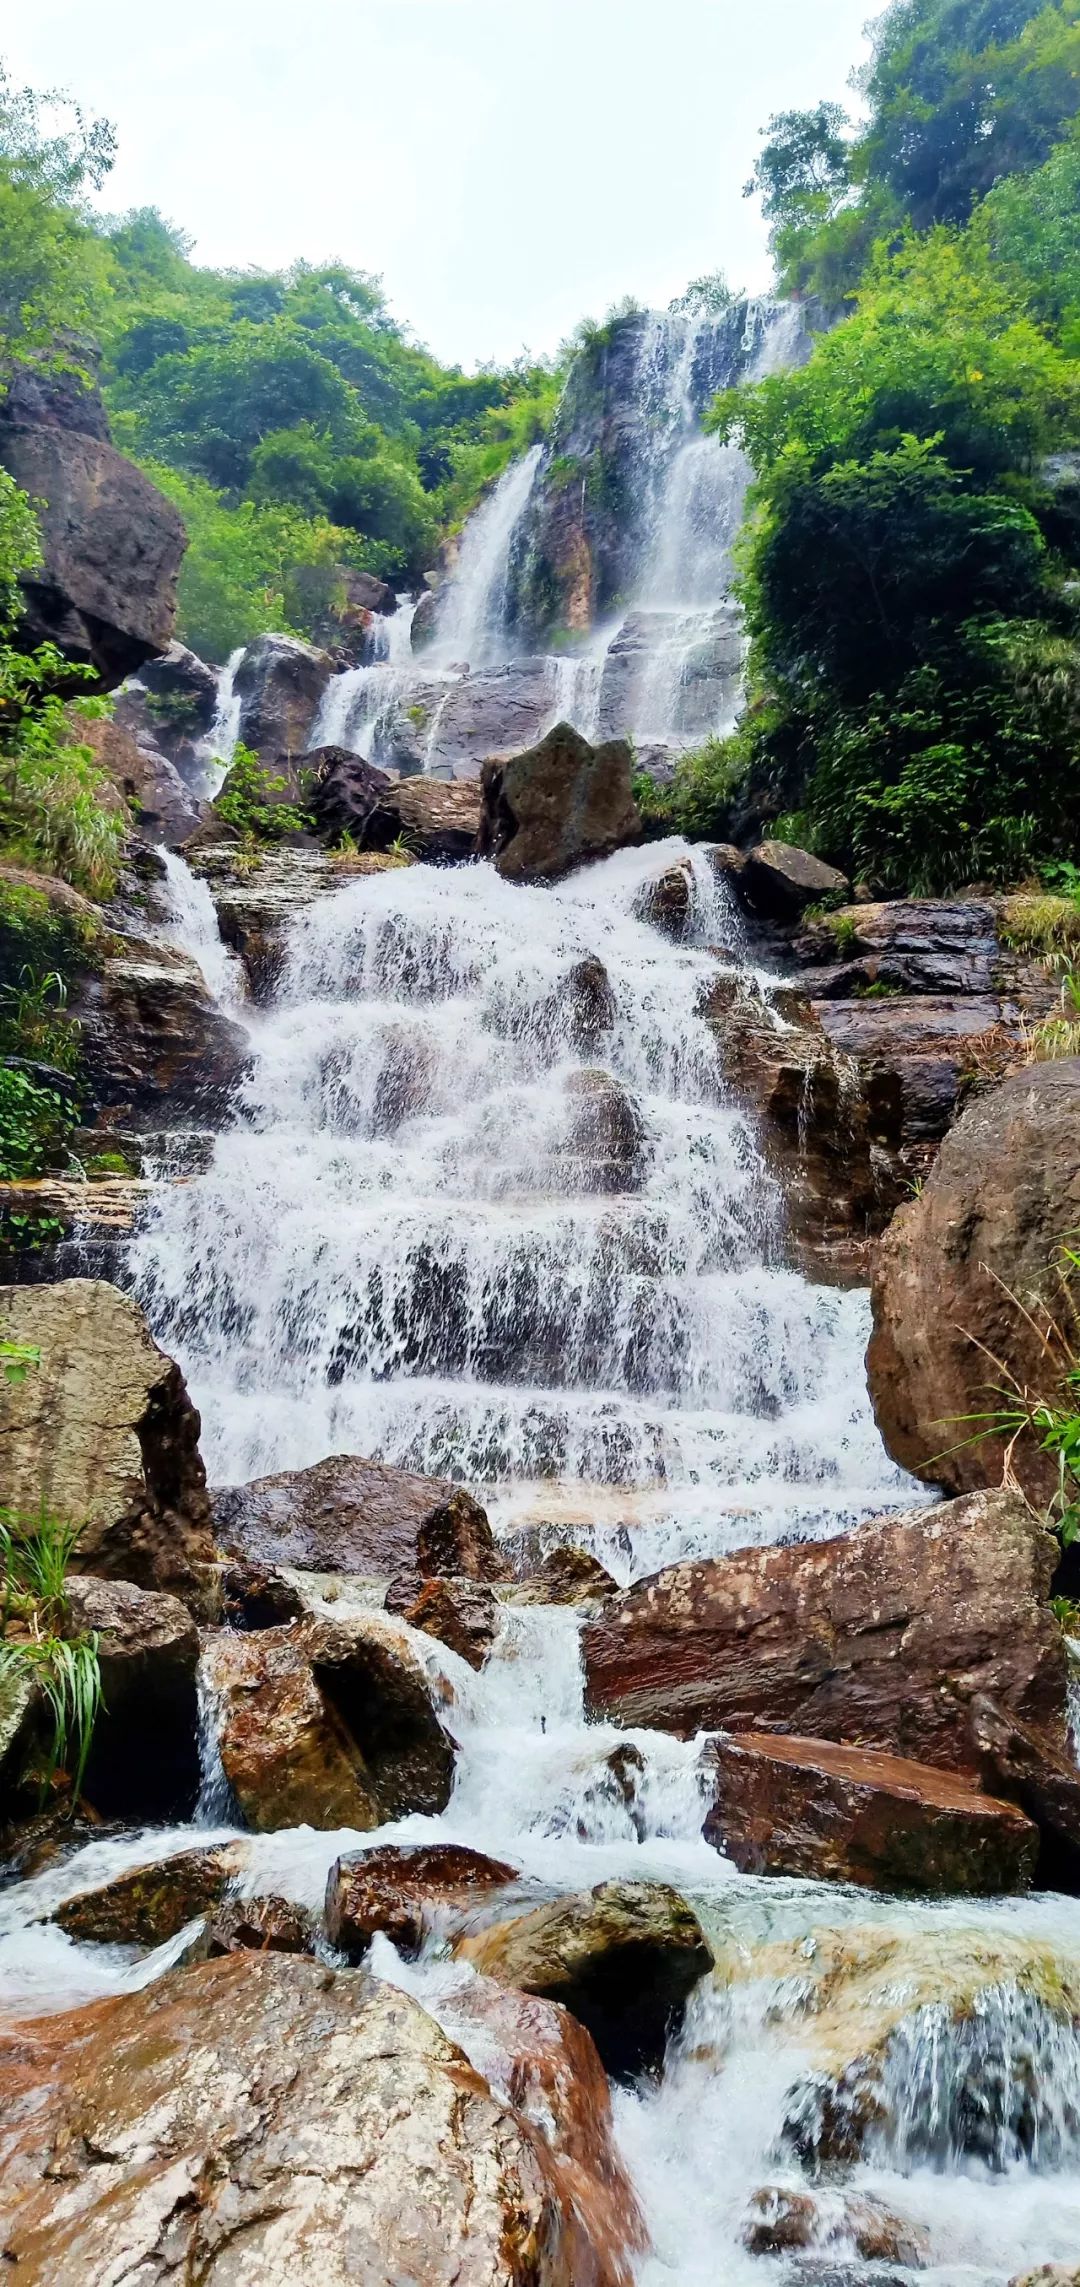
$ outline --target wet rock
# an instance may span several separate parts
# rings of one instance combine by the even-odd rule
[[[170,734],[181,732],[188,742],[209,731],[214,720],[218,702],[218,672],[186,646],[174,640],[162,655],[146,662],[140,672],[139,681],[152,698],[165,703],[153,711],[153,719],[161,725],[161,743],[170,746]]]
[[[842,992],[845,975],[866,985],[879,984],[909,995],[989,997],[1000,991],[1008,959],[998,936],[995,906],[987,900],[895,900],[883,903],[854,904],[829,913],[794,940],[793,953],[800,966],[839,966]]]
[[[599,959],[589,956],[575,963],[552,995],[550,1019],[552,1029],[565,1038],[575,1052],[586,1055],[594,1052],[613,1031],[617,1013],[614,993],[607,972]]]
[[[691,925],[693,899],[692,868],[687,859],[645,885],[635,900],[635,916],[674,941],[683,941]]]
[[[245,1633],[282,1625],[304,1617],[308,1607],[299,1583],[284,1572],[267,1565],[234,1563],[224,1567],[221,1576],[221,1616],[228,1627]]]
[[[247,1853],[243,1845],[229,1844],[180,1853],[137,1868],[66,1898],[50,1917],[71,1937],[82,1942],[155,1947],[176,1936],[187,1923],[218,1907],[245,1867]]]
[[[368,825],[393,783],[387,774],[344,748],[323,746],[306,757],[311,776],[307,801],[317,834],[330,845],[336,845],[347,832],[362,849]]]
[[[136,1303],[106,1282],[79,1279],[38,1287],[0,1287],[0,1334],[40,1351],[40,1362],[19,1384],[5,1388],[0,1424],[0,1478],[9,1507],[31,1517],[45,1508],[60,1517],[84,1521],[76,1559],[82,1570],[196,1596],[215,1553],[210,1508],[198,1443],[200,1423],[178,1366],[158,1348]]]
[[[23,607],[18,639],[27,649],[54,642],[68,661],[93,668],[100,690],[112,690],[148,659],[168,648],[175,616],[177,578],[187,537],[180,514],[139,469],[99,435],[77,433],[56,424],[5,420],[0,427],[0,464],[37,504],[43,562],[21,580]]]
[[[66,1585],[70,1632],[98,1636],[103,1702],[95,1724],[82,1792],[101,1817],[137,1820],[178,1820],[191,1816],[199,1786],[196,1677],[198,1633],[187,1609],[175,1596],[142,1590],[126,1581],[69,1575]]]
[[[486,762],[481,779],[483,809],[479,841],[480,853],[493,859],[500,874],[508,880],[525,881],[558,878],[578,865],[641,839],[641,821],[631,790],[631,753],[624,741],[612,741],[594,748],[566,724],[560,724],[534,747],[508,761]]]
[[[411,621],[410,639],[413,652],[417,653],[429,647],[438,632],[439,597],[435,589],[428,589],[419,599]]]
[[[251,864],[249,854],[228,841],[208,845],[200,834],[184,851],[195,871],[208,881],[222,940],[243,962],[252,999],[264,1006],[272,997],[281,974],[288,931],[297,914],[321,896],[335,891],[355,872],[374,871],[378,861],[371,857],[342,860],[314,847],[262,848]]]
[[[617,1583],[595,1557],[583,1550],[567,1546],[553,1549],[540,1563],[535,1573],[513,1588],[511,1594],[513,1603],[580,1606],[586,1609],[599,1609],[608,1597],[617,1593]]]
[[[274,1953],[295,1955],[315,1953],[318,1932],[315,1917],[307,1911],[280,1897],[270,1895],[259,1897],[227,1898],[216,1906],[209,1919],[206,1932],[209,1957],[240,1952]]]
[[[552,666],[546,658],[521,659],[503,667],[468,674],[443,692],[432,718],[424,756],[424,769],[435,772],[451,772],[458,777],[476,779],[484,762],[493,756],[518,754],[539,738],[556,702]]]
[[[1041,1846],[1036,1876],[1039,1886],[1080,1892],[1080,1776],[1071,1742],[1053,1742],[1004,1713],[988,1696],[979,1693],[972,1701],[969,1716],[969,1735],[984,1786],[1016,1802],[1040,1830]]]
[[[749,853],[740,878],[740,892],[752,911],[764,918],[785,921],[798,918],[811,905],[826,899],[841,900],[848,895],[850,885],[845,875],[805,851],[775,840],[761,843]]]
[[[408,1595],[408,1583],[404,1602],[392,1601],[392,1591],[387,1598],[387,1610],[400,1611],[408,1625],[442,1642],[478,1672],[486,1665],[499,1628],[499,1607],[491,1586],[471,1580],[438,1579],[416,1584],[416,1593]]]
[[[522,1917],[496,1925],[460,1940],[455,1951],[497,1982],[562,2003],[590,2031],[606,2068],[621,2077],[659,2069],[668,2036],[678,2027],[689,1991],[711,1967],[712,1955],[694,1914],[679,1895],[662,1883],[609,1882],[543,1906]]]
[[[79,742],[90,746],[99,769],[103,770],[129,811],[135,832],[148,842],[178,849],[198,827],[206,814],[206,806],[193,795],[173,762],[148,736],[137,737],[117,720],[102,719],[78,724]]]
[[[569,2267],[579,2228],[542,2137],[491,2088],[411,1998],[384,1985],[278,1954],[238,1953],[178,1972],[147,1989],[17,2033],[3,2045],[0,2119],[7,2159],[0,2199],[3,2253],[28,2287],[87,2287],[90,2281],[181,2272],[212,2287],[354,2286],[358,2279],[424,2281],[426,2287],[566,2287],[569,2280],[622,2287],[627,2275],[595,2249],[595,2269]]]
[[[1066,1752],[1066,1667],[1063,1641],[1047,1602],[1055,1545],[1017,1497],[1000,1491],[868,1523],[850,1535],[822,1543],[745,1549],[718,1560],[681,1564],[618,1594],[583,1635],[589,1709],[632,1727],[657,1728],[688,1738],[699,1730],[768,1730],[872,1746],[945,1769],[976,1770],[963,1708],[981,1691],[1040,1735],[1054,1753]]]
[[[452,1786],[455,1750],[434,1709],[431,1686],[404,1633],[381,1615],[352,1609],[330,1620],[312,1616],[295,1625],[239,1636],[221,1632],[208,1639],[204,1658],[217,1709],[218,1740],[224,1772],[247,1823],[259,1832],[306,1824],[325,1830],[347,1825],[363,1831],[412,1812],[435,1813],[445,1808]]]
[[[867,1359],[871,1394],[882,1435],[894,1456],[923,1479],[955,1493],[1000,1483],[1006,1459],[1002,1436],[973,1436],[967,1418],[995,1410],[1002,1387],[1047,1393],[1047,1336],[1060,1359],[1060,1332],[1071,1324],[1070,1306],[1057,1269],[1062,1242],[1080,1223],[1080,1058],[1025,1067],[972,1104],[946,1139],[923,1193],[900,1210],[877,1253],[873,1291],[874,1328]],[[1057,1464],[1027,1435],[1010,1445],[1008,1464],[1030,1499],[1044,1505],[1057,1489]]]
[[[572,1191],[615,1196],[640,1189],[647,1176],[644,1122],[633,1098],[611,1074],[595,1068],[574,1071],[565,1083],[565,1095],[570,1101],[570,1118],[558,1151],[559,1176]]]
[[[431,1930],[465,1914],[476,1902],[517,1882],[519,1870],[461,1845],[440,1844],[416,1847],[390,1846],[346,1855],[335,1862],[328,1879],[325,1903],[325,1926],[330,1943],[354,1962],[362,1958],[376,1933],[385,1933],[403,1955],[416,1955]]]
[[[445,1480],[423,1477],[354,1456],[334,1456],[303,1471],[280,1473],[242,1486],[219,1489],[213,1495],[215,1529],[221,1545],[230,1555],[257,1564],[379,1578],[413,1571],[425,1577],[457,1576],[496,1581],[506,1574],[484,1510],[467,1492]]]
[[[305,755],[318,710],[334,669],[330,655],[294,638],[269,634],[258,637],[247,647],[235,673],[234,689],[241,699],[239,730],[240,741],[274,765],[281,758],[295,759]]]
[[[249,1045],[246,1030],[226,1017],[211,996],[195,960],[169,946],[129,943],[106,957],[79,997],[78,1008],[86,1072],[105,1124],[166,1128],[186,1126],[195,1118],[210,1124],[220,1121],[248,1063]]]
[[[1017,2277],[1010,2283],[1010,2287],[1080,2287],[1080,2268],[1067,2264],[1047,2264]]]
[[[713,1742],[708,1756],[716,1787],[704,1827],[705,1839],[724,1852],[744,1873],[789,1875],[934,1895],[954,1893],[996,1895],[1029,1888],[1036,1868],[1039,1831],[1014,1805],[979,1793],[972,1783],[910,1760],[818,1740],[747,1733]]]
[[[449,781],[421,775],[395,783],[366,830],[366,847],[385,850],[398,839],[420,861],[428,863],[462,862],[475,856],[480,819],[480,793],[475,781]]]
[[[868,2262],[893,2262],[914,2270],[922,2267],[930,2257],[930,2237],[923,2228],[893,2214],[879,2199],[859,2194],[798,2191],[786,2186],[769,2186],[753,2194],[743,2229],[743,2244],[752,2255],[772,2255],[840,2246]]]

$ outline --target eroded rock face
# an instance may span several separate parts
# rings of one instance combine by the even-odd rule
[[[335,1862],[328,1879],[325,1904],[325,1925],[330,1942],[353,1962],[363,1958],[376,1932],[386,1933],[401,1953],[416,1954],[433,1927],[467,1911],[477,1900],[514,1884],[519,1870],[460,1845],[440,1844],[416,1847],[388,1846],[345,1856]]]
[[[491,857],[506,880],[529,881],[557,878],[586,861],[641,839],[641,821],[631,790],[631,751],[624,741],[611,741],[594,748],[567,724],[559,724],[534,747],[508,761],[486,762],[481,779],[483,809],[479,840],[480,854]]]
[[[86,1070],[105,1125],[187,1126],[194,1119],[210,1124],[219,1122],[248,1061],[248,1038],[243,1028],[226,1017],[211,996],[195,960],[171,947],[127,942],[121,951],[109,954],[81,994],[78,1009]]]
[[[234,688],[241,698],[239,735],[242,742],[272,764],[282,757],[295,760],[305,754],[323,695],[334,669],[330,655],[294,638],[269,634],[258,637],[248,646],[236,670]]]
[[[1044,1393],[1048,1370],[1041,1331],[1068,1322],[1057,1268],[1062,1242],[1080,1226],[1080,1058],[1026,1067],[974,1102],[948,1136],[924,1190],[899,1212],[877,1253],[873,1291],[874,1328],[867,1360],[871,1394],[882,1435],[894,1456],[923,1479],[957,1493],[1002,1482],[1005,1453],[1001,1436],[972,1437],[965,1418],[994,1409],[1002,1385]],[[1011,1450],[1011,1467],[1033,1501],[1048,1502],[1056,1486],[1056,1464],[1025,1436]]]
[[[4,2256],[28,2287],[102,2287],[119,2277],[161,2279],[177,2269],[209,2287],[356,2287],[356,2281],[420,2280],[433,2287],[619,2287],[627,2275],[595,2249],[595,2269],[573,2268],[576,2223],[543,2139],[488,2084],[413,2000],[386,1986],[278,1954],[244,1952],[184,1970],[145,1990],[21,2032],[3,2044],[0,2113],[6,2156],[0,2207]],[[64,2188],[58,2200],[55,2170],[63,2154]]]
[[[482,1580],[502,1579],[505,1570],[483,1509],[466,1491],[444,1480],[423,1477],[354,1456],[334,1456],[303,1471],[282,1473],[241,1486],[220,1489],[213,1494],[215,1526],[221,1544],[229,1554],[262,1565],[284,1565],[303,1570],[385,1578],[411,1570],[425,1577],[453,1575]]]
[[[788,2186],[767,2186],[754,2193],[743,2228],[743,2242],[750,2254],[771,2255],[810,2250],[853,2252],[864,2262],[889,2262],[919,2270],[931,2255],[929,2233],[890,2212],[881,2201],[871,2196],[837,2192],[825,2194],[794,2190]]]
[[[433,1813],[445,1809],[452,1786],[455,1750],[435,1711],[430,1684],[401,1630],[377,1613],[353,1611],[331,1621],[315,1618],[246,1635],[217,1633],[208,1640],[204,1658],[217,1709],[218,1739],[223,1769],[247,1824],[263,1833],[305,1824],[324,1830],[348,1826],[362,1832],[415,1811]]]
[[[747,1549],[719,1560],[679,1565],[617,1595],[583,1634],[589,1708],[624,1723],[692,1736],[697,1730],[772,1730],[841,1742],[856,1741],[946,1769],[977,1769],[967,1723],[971,1700],[981,1692],[1044,1738],[1053,1751],[1065,1753],[1066,1664],[1063,1640],[1048,1603],[1056,1546],[1017,1497],[999,1492],[868,1523],[849,1536],[813,1545]]]
[[[909,1760],[818,1740],[749,1733],[715,1741],[708,1752],[716,1790],[704,1826],[705,1839],[724,1851],[744,1873],[789,1875],[937,1895],[955,1893],[995,1895],[1028,1888],[1034,1876],[1039,1846],[1038,1829],[1014,1805],[980,1794],[972,1783]]]
[[[57,422],[0,422],[0,463],[37,505],[44,562],[22,580],[23,605],[20,638],[28,648],[54,642],[69,661],[91,667],[102,690],[112,690],[149,658],[167,650],[175,619],[177,578],[187,537],[180,514],[140,470],[100,436],[59,426]]]
[[[197,829],[207,814],[207,806],[193,795],[173,761],[145,735],[137,736],[117,720],[104,720],[79,725],[80,741],[92,747],[97,762],[115,786],[131,814],[135,832],[150,843],[178,849]]]
[[[60,1518],[86,1519],[76,1559],[83,1570],[192,1596],[215,1553],[210,1511],[198,1441],[200,1424],[178,1366],[155,1345],[139,1306],[107,1282],[68,1279],[47,1286],[0,1288],[0,1332],[41,1352],[41,1364],[0,1395],[0,1474],[6,1501],[15,1511],[36,1516],[43,1506]]]
[[[693,1912],[676,1892],[659,1883],[607,1882],[461,1939],[455,1950],[496,1981],[563,2004],[590,2031],[607,2070],[624,2077],[659,2068],[668,2036],[678,2027],[689,1991],[711,1967],[712,1955]]]

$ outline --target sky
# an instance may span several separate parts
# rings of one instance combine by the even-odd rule
[[[116,124],[120,153],[102,200],[111,211],[154,204],[194,239],[194,259],[213,265],[278,268],[298,259],[338,260],[381,275],[395,315],[444,360],[467,366],[555,350],[583,316],[598,318],[624,297],[662,307],[694,277],[723,269],[733,287],[766,288],[771,273],[760,211],[741,194],[770,113],[849,96],[848,73],[866,54],[862,28],[876,0],[207,0],[161,9],[132,0],[32,0],[0,40],[14,82],[65,89]]]

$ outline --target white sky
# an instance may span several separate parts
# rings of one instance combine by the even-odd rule
[[[338,259],[382,275],[395,312],[443,358],[468,364],[554,349],[584,314],[599,317],[624,295],[662,306],[693,276],[723,268],[734,286],[765,287],[770,273],[757,205],[740,196],[769,113],[847,95],[847,73],[865,55],[862,26],[881,0],[185,0],[170,10],[139,0],[26,0],[0,44],[15,82],[64,87],[117,125],[121,152],[103,201],[111,209],[153,203],[194,236],[196,261],[277,268],[296,258]]]

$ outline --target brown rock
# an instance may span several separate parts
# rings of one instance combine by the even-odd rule
[[[521,881],[558,878],[578,865],[640,839],[643,827],[631,790],[631,753],[625,742],[617,739],[594,748],[566,724],[559,724],[535,746],[510,760],[484,763],[481,780],[483,808],[479,841],[480,854],[491,857],[505,879]]]
[[[688,933],[692,916],[692,871],[690,861],[685,860],[645,885],[635,901],[635,916],[674,941],[681,941]]]
[[[243,1951],[314,1955],[317,1933],[315,1917],[305,1910],[282,1898],[270,1895],[261,1897],[225,1898],[212,1912],[207,1927],[208,1952],[210,1957]]]
[[[766,918],[784,921],[798,918],[808,906],[827,898],[846,898],[850,885],[844,875],[807,852],[778,841],[766,841],[751,851],[739,878],[740,893],[754,912]]]
[[[121,796],[141,839],[178,849],[197,828],[206,814],[206,808],[185,783],[173,761],[156,744],[145,738],[138,739],[117,720],[103,719],[99,721],[77,721],[78,742],[91,746],[97,763]]]
[[[70,1632],[98,1635],[103,1703],[95,1724],[84,1784],[85,1799],[105,1818],[173,1821],[190,1817],[198,1793],[197,1690],[198,1633],[188,1610],[175,1596],[142,1590],[126,1581],[69,1575],[66,1585]]]
[[[400,838],[415,857],[429,863],[465,861],[475,855],[480,818],[480,790],[475,780],[443,780],[420,775],[396,781],[366,830],[365,845],[373,849],[384,849]]]
[[[217,1537],[228,1553],[255,1564],[377,1577],[413,1570],[426,1577],[457,1575],[478,1579],[501,1579],[504,1571],[485,1513],[468,1493],[448,1481],[423,1477],[354,1456],[334,1456],[304,1471],[287,1472],[213,1493]]]
[[[747,1549],[718,1560],[682,1564],[619,1594],[583,1634],[590,1711],[688,1738],[699,1730],[770,1730],[871,1746],[947,1769],[976,1768],[963,1705],[982,1691],[1061,1753],[1066,1752],[1066,1664],[1063,1640],[1048,1604],[1054,1545],[1017,1497],[997,1492],[873,1522],[831,1542]]]
[[[1010,2283],[1010,2287],[1080,2287],[1080,2268],[1066,2264],[1047,2264],[1017,2277]]]
[[[494,1925],[458,1941],[455,1951],[501,1983],[562,2003],[589,2029],[608,2071],[625,2076],[659,2069],[669,2034],[677,2030],[689,1992],[712,1965],[712,1955],[695,1916],[678,1893],[663,1884],[612,1881],[543,1906],[522,1917]]]
[[[8,1507],[33,1517],[44,1507],[59,1518],[86,1519],[76,1556],[80,1569],[189,1595],[198,1591],[201,1569],[215,1557],[210,1512],[198,1442],[200,1423],[177,1365],[154,1344],[139,1306],[107,1282],[67,1279],[47,1286],[0,1288],[0,1334],[39,1350],[41,1360],[20,1383],[0,1391],[0,1478]]]
[[[551,1551],[543,1560],[537,1572],[512,1589],[512,1601],[516,1604],[550,1604],[598,1608],[611,1596],[617,1593],[617,1583],[596,1558],[587,1552],[573,1547],[560,1547]]]
[[[972,1783],[906,1759],[818,1740],[748,1733],[715,1741],[708,1752],[716,1788],[704,1828],[705,1839],[725,1852],[744,1873],[790,1875],[929,1894],[999,1894],[1029,1888],[1038,1856],[1038,1830],[1015,1806],[979,1793]]]
[[[841,2192],[827,2197],[781,2187],[763,2187],[751,2199],[743,2232],[743,2243],[751,2254],[766,2255],[834,2247],[853,2251],[864,2262],[894,2262],[916,2270],[929,2260],[931,2240],[924,2229],[894,2215],[875,2197]]]
[[[175,619],[177,577],[187,537],[178,511],[136,467],[99,436],[74,433],[53,423],[5,423],[0,431],[0,463],[36,504],[43,549],[43,563],[22,579],[23,607],[19,638],[27,648],[54,642],[69,661],[92,667],[101,689],[112,690],[148,658],[167,649]]]
[[[183,1852],[131,1870],[110,1881],[65,1898],[51,1917],[68,1935],[80,1941],[156,1947],[177,1934],[188,1922],[218,1906],[246,1863],[245,1847],[233,1844]]]
[[[1051,1395],[1060,1348],[1047,1356],[1044,1337],[1069,1324],[1072,1314],[1056,1268],[1062,1241],[1080,1225],[1080,1058],[1024,1068],[975,1101],[948,1136],[924,1191],[899,1212],[877,1254],[873,1289],[874,1329],[867,1358],[871,1394],[882,1435],[894,1456],[923,1479],[957,1493],[1001,1483],[1006,1451],[1002,1436],[980,1436],[970,1417],[1000,1409],[1002,1388]],[[1057,1465],[1026,1435],[1010,1447],[1010,1468],[1031,1499],[1045,1504],[1057,1487]]]
[[[442,1642],[478,1672],[484,1668],[499,1629],[499,1609],[493,1590],[485,1584],[469,1580],[437,1579],[421,1583],[417,1593],[399,1605],[388,1593],[386,1609],[401,1612],[408,1625]]]
[[[363,1958],[376,1932],[384,1932],[402,1953],[416,1955],[435,1923],[467,1912],[477,1899],[515,1883],[519,1870],[460,1845],[438,1844],[418,1847],[387,1846],[342,1857],[332,1866],[326,1889],[325,1920],[329,1941],[353,1962]]]
[[[1070,1743],[1052,1742],[1002,1712],[987,1696],[979,1694],[971,1701],[970,1734],[983,1784],[1016,1802],[1037,1825],[1042,1841],[1037,1877],[1040,1886],[1076,1891],[1080,1886],[1080,1775]]]
[[[194,1117],[209,1124],[220,1119],[248,1061],[249,1047],[246,1030],[226,1017],[211,996],[198,966],[192,958],[167,945],[144,945],[129,941],[120,952],[111,953],[81,991],[78,1004],[84,1060],[90,1085],[109,1126],[149,1123],[161,1129],[190,1125]]]
[[[0,2125],[5,2151],[0,2238],[6,2258],[27,2287],[102,2287],[106,2278],[183,2274],[209,2287],[356,2287],[357,2281],[420,2281],[434,2287],[627,2287],[627,2270],[600,2247],[578,2264],[579,2229],[543,2138],[491,2088],[411,1998],[384,1985],[278,1954],[244,1952],[182,1970],[146,1990],[19,2031],[0,2048]]]
[[[339,1620],[314,1619],[245,1636],[220,1633],[209,1638],[204,1661],[217,1706],[218,1737],[223,1770],[247,1823],[262,1832],[306,1823],[324,1830],[347,1825],[363,1832],[414,1811],[444,1810],[453,1784],[454,1750],[435,1713],[427,1680],[401,1632],[377,1614],[352,1612]]]

